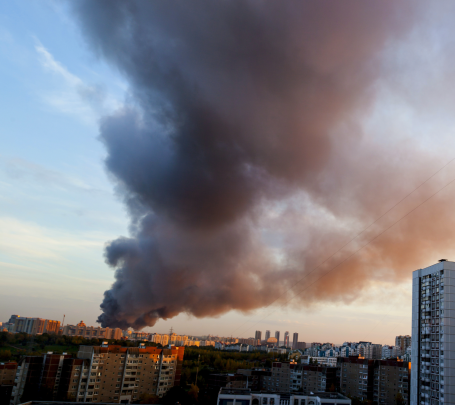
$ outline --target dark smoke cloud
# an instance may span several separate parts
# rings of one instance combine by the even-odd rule
[[[344,265],[328,279],[316,280],[342,257],[335,257],[311,275],[307,273],[396,200],[395,196],[412,190],[429,168],[426,156],[418,166],[414,157],[426,155],[418,146],[398,148],[369,142],[359,121],[373,110],[377,94],[376,83],[382,78],[384,54],[394,42],[404,41],[415,25],[420,11],[416,2],[301,1],[297,2],[222,1],[212,2],[190,1],[154,2],[98,0],[76,2],[76,14],[88,43],[98,56],[115,66],[130,81],[132,98],[126,108],[102,120],[100,137],[108,152],[106,164],[131,214],[131,237],[114,240],[106,248],[107,263],[116,269],[116,281],[106,293],[99,322],[104,326],[141,328],[184,312],[198,317],[215,316],[231,310],[249,311],[276,302],[283,304],[295,293],[298,303],[338,300],[351,301],[372,282],[379,269],[396,281],[413,269],[408,259],[413,253],[418,258],[435,248],[417,243],[411,251],[396,249],[404,232],[419,232],[410,225]],[[397,179],[397,173],[411,173],[408,178]],[[308,278],[296,286],[296,281],[307,274]],[[299,295],[304,287],[316,285]],[[372,234],[367,232],[359,243]]]

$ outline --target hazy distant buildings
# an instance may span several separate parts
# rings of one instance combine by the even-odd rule
[[[297,349],[298,339],[298,333],[293,333],[293,342],[292,347],[293,349]]]
[[[304,351],[306,348],[306,343],[304,342],[297,342],[296,347],[293,348],[296,350],[300,350]]]
[[[386,345],[382,347],[382,359],[388,359],[393,358],[395,359],[403,354],[400,347],[398,346],[390,346]]]
[[[60,322],[53,320],[38,318],[31,318],[21,317],[17,315],[13,315],[10,319],[10,323],[14,323],[12,330],[13,333],[25,333],[33,335],[47,333],[59,333],[60,326]]]
[[[275,331],[275,337],[277,340],[279,346],[280,344],[280,331]]]
[[[265,335],[265,341],[269,341],[267,340],[271,337],[271,333],[270,330],[266,330]]]
[[[256,331],[255,334],[255,339],[261,341],[262,339],[262,332],[260,331]]]
[[[87,326],[82,320],[76,325],[66,325],[63,327],[62,334],[68,336],[79,336],[83,337],[87,339],[95,338],[102,339],[113,339],[117,340],[122,338],[122,330],[119,328],[113,328],[115,329]]]
[[[412,369],[411,404],[438,404],[450,405],[455,404],[455,301],[455,263],[443,260],[438,263],[413,272],[412,303],[412,346],[411,357]]]
[[[284,345],[285,347],[289,347],[289,333],[287,330],[284,334]]]
[[[412,341],[411,336],[407,335],[403,335],[405,336],[397,336],[395,340],[395,346],[400,347],[400,348],[403,354],[409,346],[410,348]]]

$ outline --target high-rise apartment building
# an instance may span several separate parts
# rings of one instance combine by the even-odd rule
[[[277,340],[277,346],[280,346],[280,331],[275,331],[275,337]]]
[[[407,362],[392,360],[380,360],[375,362],[374,373],[374,395],[373,399],[376,404],[395,404],[397,397],[400,393],[406,404],[409,404],[411,364]]]
[[[382,345],[378,344],[369,344],[365,346],[364,351],[364,357],[370,359],[381,359],[382,357]]]
[[[297,349],[298,343],[298,333],[293,333],[293,340],[292,347],[293,349]]]
[[[165,334],[160,334],[152,333],[150,337],[150,341],[161,345],[164,346],[168,345],[169,339],[169,335]]]
[[[284,334],[284,345],[285,347],[289,347],[289,333],[287,330]]]
[[[47,319],[37,318],[25,318],[13,315],[11,318],[14,319],[13,333],[25,333],[33,335],[47,333],[59,333],[60,325],[60,321],[56,321]]]
[[[104,344],[98,347],[90,346],[81,346],[77,358],[90,360],[90,365],[88,378],[92,380],[79,385],[76,389],[78,399],[82,397],[86,403],[88,398],[93,402],[112,402],[116,403],[138,401],[143,394],[151,394],[161,397],[171,388],[175,385],[180,385],[180,377],[184,351],[184,347],[173,347],[169,349],[164,349],[142,345],[135,348]]]
[[[262,332],[260,331],[256,331],[255,334],[255,339],[261,341],[262,339]]]
[[[321,365],[303,365],[302,386],[302,390],[304,394],[308,394],[312,392],[324,392],[333,389],[335,390],[337,383],[337,366],[333,367]]]
[[[272,362],[271,376],[266,381],[267,385],[266,389],[269,391],[290,392],[291,376],[292,369],[298,365],[293,362]]]
[[[411,342],[412,342],[411,336],[407,335],[403,335],[405,336],[397,336],[395,340],[395,346],[400,347],[402,353],[404,353],[409,346],[411,346]]]
[[[455,274],[455,263],[443,260],[436,264],[413,272],[412,301],[412,344],[411,361],[412,365],[411,374],[411,404],[430,405],[455,405]]]
[[[265,335],[265,341],[269,341],[267,340],[271,337],[271,333],[270,330],[266,330]]]
[[[104,344],[100,346],[80,346],[77,358],[73,358],[69,355],[57,355],[50,353],[43,356],[29,356],[24,358],[17,368],[14,385],[11,397],[11,405],[16,405],[30,400],[87,402],[128,403],[139,401],[144,395],[155,395],[162,397],[173,385],[179,385],[184,351],[184,347],[173,347],[166,349],[151,347],[147,347],[143,344],[138,347],[126,347]]]
[[[32,400],[48,400],[52,401],[61,399],[65,400],[70,398],[65,393],[62,393],[63,387],[61,384],[62,380],[62,373],[64,362],[68,364],[73,362],[72,356],[65,354],[62,355],[50,353],[40,356],[26,356],[18,363],[13,390],[11,397],[11,404],[15,405]]]
[[[340,390],[343,394],[359,398],[363,401],[366,400],[373,401],[374,389],[373,391],[374,361],[360,357],[338,358],[337,359],[339,371],[338,370]]]

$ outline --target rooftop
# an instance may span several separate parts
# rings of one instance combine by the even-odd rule
[[[339,393],[335,392],[317,392],[309,394],[304,394],[301,392],[273,392],[261,391],[259,392],[255,391],[251,391],[251,389],[242,389],[238,388],[236,389],[224,388],[220,388],[220,394],[225,395],[279,395],[280,397],[301,396],[309,397],[310,396],[316,396],[322,399],[348,399],[347,397]]]
[[[28,401],[30,402],[26,402],[19,404],[22,405],[74,405],[74,402],[54,401]],[[97,402],[97,405],[118,405],[118,403]]]

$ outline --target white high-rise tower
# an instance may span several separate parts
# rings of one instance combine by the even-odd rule
[[[413,272],[412,303],[411,388],[411,405],[455,405],[455,263],[442,259],[437,264]]]

